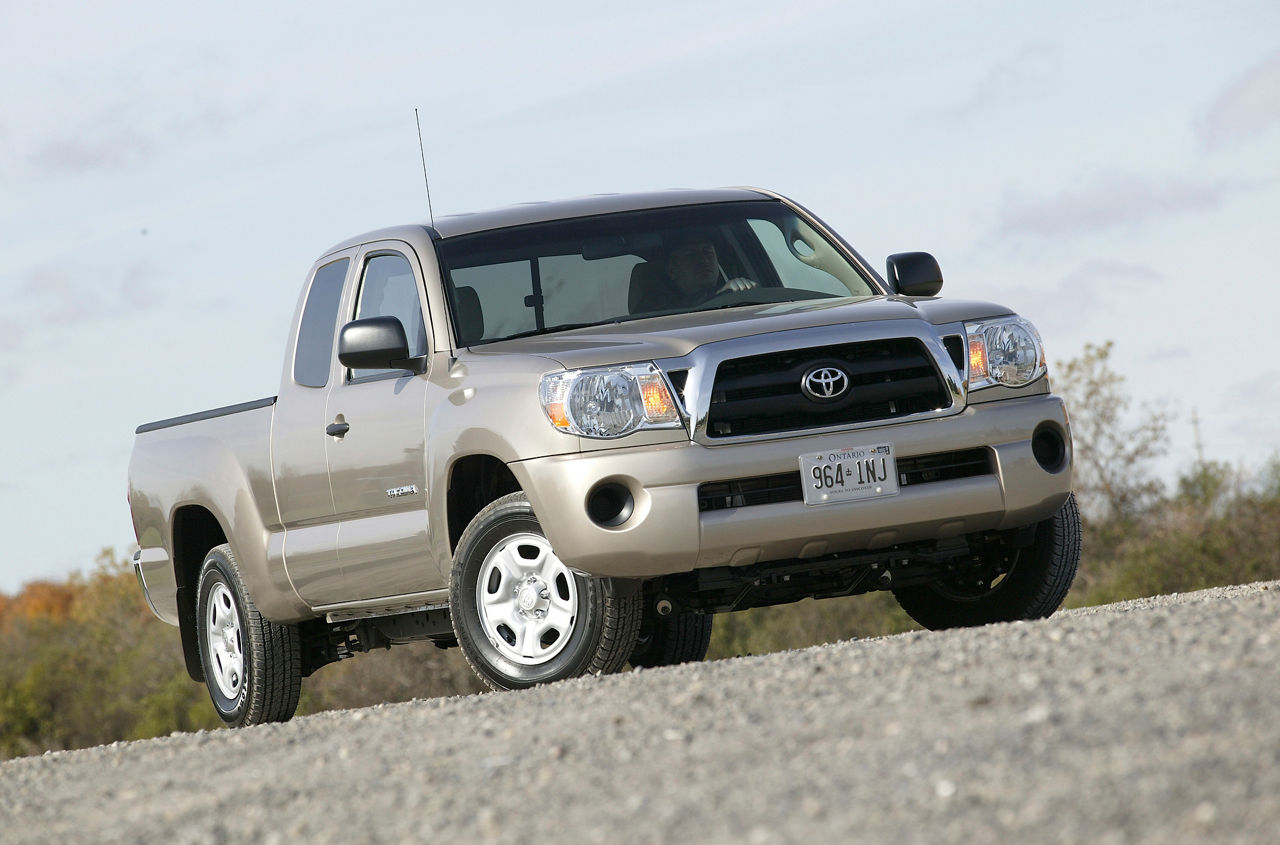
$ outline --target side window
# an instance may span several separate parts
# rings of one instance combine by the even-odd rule
[[[357,319],[381,316],[393,316],[399,319],[405,330],[410,357],[425,355],[427,351],[427,336],[419,296],[418,283],[408,259],[398,254],[382,254],[370,258],[366,263],[359,293]],[[390,372],[403,373],[397,370],[360,369],[351,371],[351,378],[356,379]]]
[[[314,276],[301,317],[294,358],[293,379],[300,386],[322,388],[327,384],[332,356],[338,310],[350,259],[343,259],[319,268]]]

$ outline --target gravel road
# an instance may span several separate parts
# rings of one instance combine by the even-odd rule
[[[421,701],[298,718],[289,724],[182,735],[0,763],[0,842],[336,842],[369,841],[622,842],[1092,842],[1275,842],[1280,820],[1280,581],[1150,599],[1055,615],[1051,620],[849,642],[783,653],[574,681],[529,691]]]

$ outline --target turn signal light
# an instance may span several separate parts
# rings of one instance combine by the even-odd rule
[[[969,337],[969,379],[971,383],[986,379],[988,375],[988,370],[986,348],[984,339],[980,337]]]

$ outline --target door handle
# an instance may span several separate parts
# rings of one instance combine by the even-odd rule
[[[349,431],[350,425],[345,422],[336,422],[329,424],[326,428],[326,434],[331,436],[340,437],[344,436]]]

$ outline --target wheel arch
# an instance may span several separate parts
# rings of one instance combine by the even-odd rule
[[[464,456],[454,461],[449,470],[446,503],[446,516],[448,528],[449,552],[453,554],[463,533],[474,517],[489,504],[505,495],[522,491],[522,487],[505,462],[493,455],[486,453],[477,453]]]
[[[227,542],[227,534],[212,511],[200,505],[186,505],[176,509],[171,518],[173,563],[177,597],[180,636],[187,673],[195,682],[204,682],[205,678],[197,641],[196,604],[199,576],[205,558],[210,550]]]

